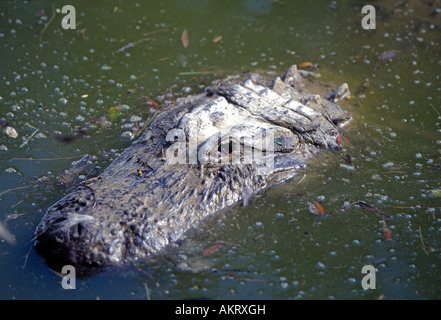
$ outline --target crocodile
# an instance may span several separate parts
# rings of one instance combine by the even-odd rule
[[[245,79],[232,77],[209,86],[202,93],[178,98],[175,106],[159,114],[141,136],[126,149],[97,177],[80,183],[72,191],[49,207],[36,228],[34,242],[36,250],[51,268],[58,270],[64,265],[73,265],[80,274],[96,273],[110,266],[117,266],[159,255],[167,248],[179,246],[189,230],[199,227],[207,218],[226,211],[239,203],[247,204],[252,196],[266,188],[282,183],[298,174],[320,150],[337,150],[340,146],[341,128],[351,120],[351,115],[335,103],[349,94],[348,85],[344,84],[330,94],[330,88],[316,81],[312,72],[300,70],[293,64],[284,75],[271,79],[254,73]]]

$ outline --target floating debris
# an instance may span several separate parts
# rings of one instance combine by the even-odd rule
[[[383,219],[382,224],[382,228],[383,234],[386,240],[391,241],[392,239],[391,231]]]
[[[131,48],[133,48],[142,43],[147,41],[151,41],[153,39],[149,38],[144,38],[137,41],[133,42],[132,42],[122,47],[113,53],[113,55],[119,54],[122,53]]]
[[[203,75],[212,74],[215,72],[211,71],[191,71],[189,72],[182,72],[178,73],[178,75],[185,76]]]
[[[15,239],[14,237],[0,221],[0,238],[4,240],[10,244],[15,244]]]
[[[304,197],[304,194],[296,193],[286,193],[284,197],[281,199],[286,200],[287,200],[292,197]]]
[[[355,167],[353,165],[341,164],[343,163],[339,164],[339,166],[340,168],[349,172],[353,172],[355,171]]]
[[[308,207],[309,211],[312,213],[316,215],[321,216],[325,215],[325,211],[323,207],[316,201],[313,201],[313,203],[310,203]]]
[[[144,98],[146,102],[145,101],[146,105],[150,106],[154,108],[158,108],[159,107],[158,103],[155,102],[155,101],[148,97],[144,96],[143,98]]]
[[[116,107],[110,107],[108,110],[108,117],[109,121],[114,122],[120,117],[121,113],[121,112],[120,108]]]
[[[356,89],[356,94],[358,95],[362,93],[367,90],[370,86],[370,83],[367,81],[364,82],[358,86],[357,91]]]
[[[436,197],[441,197],[441,188],[438,189],[430,190],[431,194],[435,196]]]
[[[23,143],[18,147],[21,148],[28,144],[28,143],[33,136],[40,130],[37,128]]]
[[[225,245],[218,243],[220,244],[215,244],[203,250],[202,255],[204,257],[208,256],[220,250]]]
[[[312,70],[310,69],[315,69],[319,67],[319,64],[318,63],[314,63],[307,61],[309,62],[304,62],[297,64],[298,68],[303,69]]]
[[[203,250],[202,255],[204,257],[211,255],[218,251],[222,248],[226,246],[242,247],[241,246],[241,245],[233,243],[222,241],[217,241],[215,244]]]
[[[222,40],[222,36],[219,36],[215,37],[212,41],[213,43],[217,43],[221,41]]]
[[[359,55],[358,53],[353,56],[353,57],[355,60],[364,61],[366,60],[365,57],[363,57],[360,53]]]
[[[310,213],[311,212],[312,214],[319,215],[321,214],[318,212],[318,208],[313,204],[315,203],[310,203],[308,207]]]
[[[184,48],[188,47],[190,38],[189,37],[188,31],[185,28],[181,35],[181,40],[182,44],[184,47]]]
[[[385,257],[381,257],[379,258],[375,260],[374,259],[374,263],[376,263],[376,264],[385,262],[387,259]]]
[[[358,201],[357,204],[362,208],[377,214],[381,216],[383,216],[389,218],[393,218],[392,215],[389,214],[383,211],[368,204],[361,201]]]
[[[341,148],[342,146],[342,135],[340,132],[338,136],[337,135],[336,141],[339,147]]]
[[[5,130],[5,132],[9,137],[14,138],[14,139],[18,137],[18,134],[14,128],[10,126],[7,126]]]
[[[392,58],[398,54],[400,52],[396,50],[391,50],[386,52],[385,52],[381,54],[378,58],[381,62],[382,61],[387,60]]]
[[[324,215],[325,213],[325,211],[323,207],[316,201],[314,201],[314,203],[317,208],[318,212],[320,215]]]

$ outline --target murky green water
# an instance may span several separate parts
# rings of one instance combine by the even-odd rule
[[[0,119],[18,132],[18,138],[9,137],[2,128],[0,134],[0,219],[15,238],[15,244],[0,240],[0,298],[5,299],[158,299],[204,298],[249,299],[441,299],[441,199],[430,191],[441,188],[441,28],[441,13],[432,15],[431,1],[374,1],[378,17],[376,30],[362,30],[361,1],[271,1],[267,0],[215,1],[182,1],[70,1],[76,8],[77,30],[64,30],[61,26],[62,13],[52,18],[52,3],[48,1],[16,2],[0,1],[0,46],[1,50]],[[270,74],[282,73],[293,63],[318,62],[322,81],[336,86],[347,81],[354,94],[344,105],[355,116],[352,124],[344,133],[343,150],[322,155],[307,172],[288,183],[255,196],[248,208],[237,207],[226,215],[212,219],[198,232],[192,233],[179,251],[123,270],[111,269],[88,279],[77,281],[77,290],[62,290],[60,278],[47,267],[31,246],[33,233],[46,208],[69,190],[69,186],[59,186],[56,179],[85,153],[99,158],[79,179],[98,174],[131,141],[125,137],[138,132],[155,110],[146,104],[147,98],[157,100],[170,86],[174,93],[196,92],[215,79],[250,70]],[[392,215],[394,219],[386,221],[394,241],[386,240],[382,230],[383,216],[348,204],[363,201]],[[362,290],[363,265],[376,266],[376,290]],[[310,213],[307,207],[315,199],[331,214],[321,219]],[[121,113],[110,125],[102,120],[111,107],[118,107]],[[203,256],[201,252],[218,241],[227,243],[215,253]],[[70,138],[79,132],[87,134],[67,144],[54,138],[58,133]],[[184,29],[188,30],[190,41],[186,49],[179,39]],[[392,57],[383,61],[378,57],[385,53]],[[344,161],[347,154],[352,158],[351,166]],[[61,9],[63,2],[58,2],[53,9]]]

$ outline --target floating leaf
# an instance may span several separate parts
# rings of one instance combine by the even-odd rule
[[[14,139],[18,137],[18,133],[16,131],[13,127],[7,126],[5,130],[6,133],[9,137],[14,138]]]
[[[109,121],[114,122],[118,119],[121,113],[119,108],[115,107],[111,107],[108,109],[108,113]]]
[[[214,42],[212,43],[217,43],[222,40],[222,36],[219,36],[215,37],[212,41]]]
[[[325,211],[323,207],[316,201],[312,201],[315,203],[311,203],[308,208],[310,212],[316,215],[322,216],[325,215]]]
[[[431,190],[432,194],[437,197],[441,197],[441,188],[439,189]]]
[[[314,203],[317,208],[318,212],[320,215],[324,215],[325,213],[325,211],[323,207],[316,201],[314,201]]]
[[[183,33],[181,35],[181,41],[185,49],[189,44],[189,35],[186,29],[184,29]]]
[[[382,228],[383,234],[386,240],[392,240],[391,231],[387,225],[386,224],[384,220],[383,219],[383,223]]]
[[[145,101],[146,99],[146,104],[155,108],[158,108],[159,106],[155,101],[147,97],[144,97]]]
[[[303,63],[299,63],[298,66],[300,68],[308,68],[312,66],[313,65],[312,62],[301,62]]]
[[[341,148],[342,146],[342,135],[340,132],[338,136],[337,135],[336,141],[339,147]]]

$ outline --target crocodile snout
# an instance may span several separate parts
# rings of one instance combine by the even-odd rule
[[[106,255],[99,250],[101,246],[99,243],[99,226],[95,218],[89,215],[73,213],[60,214],[49,217],[41,222],[37,229],[35,247],[38,253],[45,257],[47,262],[50,262],[51,266],[54,270],[61,270],[64,265],[73,265],[77,268],[79,273],[83,269],[90,273],[90,269],[100,268],[108,264]]]

